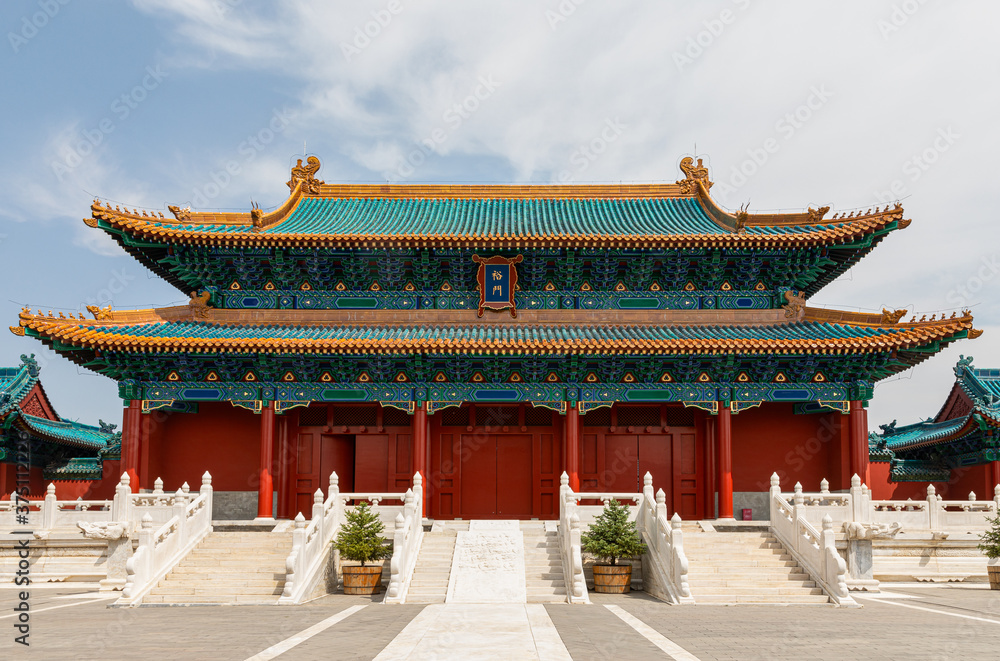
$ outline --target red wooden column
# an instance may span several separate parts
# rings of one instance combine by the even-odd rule
[[[258,505],[257,519],[273,519],[273,489],[272,470],[275,414],[272,402],[266,402],[261,413],[261,423],[260,427],[261,433],[260,456]]]
[[[141,400],[130,400],[128,407],[124,409],[122,430],[121,465],[122,472],[129,476],[131,491],[137,494],[139,490],[139,477],[140,443],[142,429],[141,406]]]
[[[288,426],[288,415],[282,415],[278,420],[278,441],[277,464],[278,478],[277,501],[277,516],[288,519],[289,500],[288,496],[290,463],[289,459]]]
[[[733,519],[733,490],[732,467],[731,430],[731,410],[725,402],[719,402],[719,409],[716,421],[717,461],[717,483],[719,492],[718,509],[718,519]]]
[[[426,517],[427,507],[426,497],[428,480],[427,467],[427,451],[429,445],[427,439],[428,428],[426,405],[422,402],[417,402],[412,421],[412,447],[413,469],[415,473],[420,473],[423,480],[423,489],[422,498],[423,510],[422,515]]]
[[[988,485],[988,491],[985,497],[987,500],[994,494],[994,490],[997,485],[1000,485],[1000,460],[992,462],[992,480],[990,485]]]
[[[851,400],[850,405],[849,421],[850,469],[850,476],[857,474],[866,485],[868,481],[868,466],[869,460],[867,435],[866,414],[861,400]]]
[[[565,464],[569,479],[569,485],[574,492],[580,492],[580,477],[579,473],[580,455],[580,432],[579,411],[577,403],[573,402],[568,404],[566,416],[566,449]]]

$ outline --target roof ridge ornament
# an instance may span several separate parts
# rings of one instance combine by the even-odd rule
[[[807,211],[807,220],[811,223],[817,223],[821,221],[825,215],[830,210],[830,206],[823,206],[816,209],[809,207]]]
[[[211,297],[211,292],[206,290],[200,294],[196,291],[190,292],[190,299],[188,305],[195,319],[208,319],[211,308],[209,304]]]
[[[291,191],[298,185],[301,184],[301,192],[315,195],[319,193],[319,187],[326,182],[315,178],[315,174],[320,169],[321,165],[320,160],[315,156],[309,156],[306,160],[306,165],[303,166],[302,159],[297,159],[297,165],[291,169],[291,177],[287,184]]]
[[[953,369],[955,376],[960,378],[963,373],[963,368],[966,368],[970,370],[975,369],[973,364],[974,356],[965,357],[963,353]]]
[[[168,209],[174,216],[178,220],[191,220],[191,212],[190,205],[182,209],[175,205],[168,205]]]
[[[906,313],[908,309],[900,309],[893,311],[883,308],[880,323],[882,325],[892,325],[897,324]]]
[[[111,303],[103,308],[87,304],[86,309],[94,316],[95,320],[114,320],[114,314]]]
[[[703,159],[698,157],[696,165],[693,157],[687,156],[682,159],[678,167],[687,175],[685,179],[676,181],[684,194],[697,194],[697,185],[699,181],[704,184],[706,191],[715,184],[709,180],[709,173],[708,168],[703,165]]]
[[[797,293],[793,290],[784,291],[784,297],[788,303],[781,306],[785,311],[785,317],[790,319],[794,317],[800,319],[804,314],[806,303],[806,299],[803,290]]]

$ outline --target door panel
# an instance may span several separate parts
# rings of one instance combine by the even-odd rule
[[[461,512],[463,518],[491,517],[495,514],[497,506],[497,445],[496,436],[479,435],[461,435],[461,484],[460,488],[461,498]]]
[[[604,470],[598,476],[598,491],[625,492],[633,492],[641,483],[638,479],[638,459],[639,455],[637,435],[606,435],[605,440],[605,461]]]
[[[355,492],[355,444],[353,436],[322,434],[321,439],[322,447],[321,451],[320,468],[318,475],[318,487],[326,494],[328,490],[330,473],[336,470],[339,480],[339,488],[341,492]]]
[[[319,485],[320,445],[319,438],[321,434],[312,432],[300,432],[296,440],[295,460],[296,468],[292,506],[295,513],[302,512],[304,516],[312,513],[313,494]]]
[[[497,502],[496,515],[506,518],[530,517],[532,510],[532,437],[528,435],[504,435],[493,437],[496,444],[496,466]]]
[[[388,492],[388,435],[359,435],[355,437],[356,441],[355,445],[354,476],[355,492]]]
[[[653,477],[654,494],[660,489],[664,490],[668,512],[672,513],[672,489],[673,467],[671,443],[671,435],[643,435],[639,437],[639,447],[638,451],[639,461],[638,471],[639,477],[638,489],[641,490],[643,486],[643,479],[648,471]]]

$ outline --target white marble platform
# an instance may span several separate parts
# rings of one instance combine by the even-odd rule
[[[523,604],[527,602],[526,593],[523,537],[518,521],[489,521],[475,520],[470,522],[470,530],[458,531],[446,603],[473,604]]]

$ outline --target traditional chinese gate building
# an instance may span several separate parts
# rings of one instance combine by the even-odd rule
[[[773,470],[810,485],[829,477],[833,489],[848,487],[851,473],[868,476],[867,404],[875,381],[909,368],[958,338],[975,337],[970,313],[903,323],[904,310],[870,314],[810,307],[806,300],[849,268],[889,234],[908,225],[899,206],[826,219],[827,208],[792,214],[728,214],[711,199],[707,169],[687,158],[680,163],[686,179],[663,185],[551,186],[329,185],[316,178],[317,158],[293,168],[288,201],[271,212],[199,213],[170,206],[173,217],[95,202],[87,225],[108,233],[138,261],[192,297],[187,306],[131,311],[94,308],[95,319],[65,318],[24,310],[13,332],[38,338],[75,362],[117,380],[125,403],[122,464],[137,487],[150,487],[155,476],[176,484],[210,470],[217,490],[247,493],[263,518],[272,514],[272,489],[282,518],[309,510],[313,494],[336,469],[343,490],[392,491],[408,485],[414,470],[425,474],[427,515],[436,518],[554,518],[560,473],[567,471],[574,488],[634,492],[648,470],[682,518],[727,517],[746,506],[766,518],[765,493]]]

